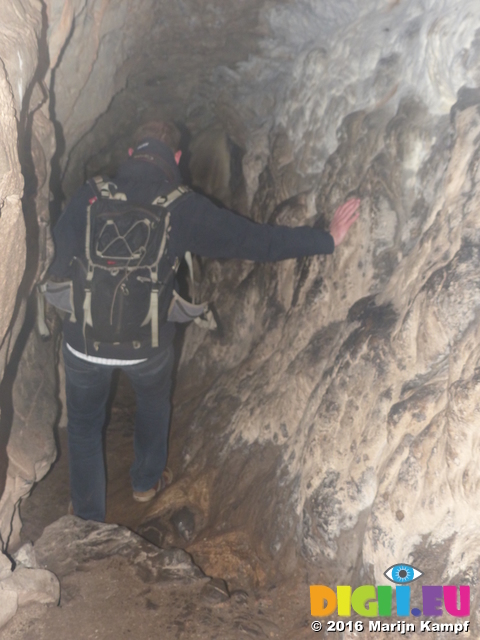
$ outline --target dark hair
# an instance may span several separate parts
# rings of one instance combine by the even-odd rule
[[[147,138],[153,138],[162,142],[168,146],[174,153],[179,150],[181,136],[180,132],[174,123],[170,121],[150,121],[140,126],[135,132],[133,140],[133,143],[135,147],[143,140]]]

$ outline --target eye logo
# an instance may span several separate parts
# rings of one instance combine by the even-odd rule
[[[384,572],[385,577],[395,584],[407,584],[417,579],[423,575],[423,572],[408,564],[402,563],[393,565]]]

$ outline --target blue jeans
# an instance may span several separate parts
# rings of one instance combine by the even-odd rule
[[[106,478],[103,447],[103,429],[106,417],[106,406],[110,391],[112,373],[117,368],[121,368],[129,378],[135,391],[137,406],[135,420],[134,445],[134,461],[130,471],[133,491],[146,491],[153,487],[160,478],[165,467],[167,458],[168,436],[171,406],[170,401],[173,361],[173,346],[163,350],[143,363],[118,367],[84,361],[70,352],[64,344],[63,351],[65,365],[68,424],[68,436],[71,496],[75,514],[81,518],[101,521],[105,521],[106,501]]]

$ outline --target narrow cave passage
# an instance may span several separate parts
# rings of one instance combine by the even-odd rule
[[[309,629],[305,619],[303,601],[309,597],[306,585],[294,578],[287,584],[271,584],[266,587],[253,586],[248,570],[239,565],[229,567],[229,585],[221,578],[222,566],[228,566],[232,559],[227,548],[217,554],[218,574],[210,583],[203,578],[194,579],[187,563],[177,568],[179,580],[169,582],[164,577],[159,590],[156,579],[152,582],[148,574],[133,572],[134,558],[127,555],[125,561],[118,557],[110,558],[107,544],[112,545],[111,534],[104,543],[100,534],[87,541],[84,559],[75,558],[75,548],[71,541],[67,548],[70,563],[78,562],[74,573],[60,563],[66,563],[57,531],[52,535],[56,560],[55,571],[62,581],[62,606],[55,610],[28,608],[22,610],[5,630],[5,639],[29,638],[25,631],[27,627],[34,628],[35,638],[64,637],[82,638],[87,637],[117,638],[132,632],[148,637],[177,638],[179,633],[187,637],[236,639],[240,635],[253,638],[262,633],[268,633],[270,637],[285,637],[280,629],[283,624],[299,638]],[[134,395],[126,377],[119,376],[106,439],[108,475],[107,522],[126,526],[163,549],[188,548],[190,542],[196,538],[194,514],[185,507],[178,509],[178,488],[165,496],[168,515],[152,516],[156,505],[141,505],[132,501],[128,469],[132,460]],[[23,542],[37,542],[46,527],[64,517],[69,497],[66,431],[61,428],[58,442],[61,454],[51,471],[21,507]],[[202,538],[204,543],[216,544],[214,532],[203,531]],[[244,562],[252,568],[254,559],[246,547]],[[127,632],[129,624],[135,624],[135,631]],[[44,541],[37,546],[41,557]],[[81,530],[82,537],[90,532]],[[70,537],[70,533],[64,530],[63,535]],[[73,623],[79,631],[71,630]],[[201,556],[196,560],[201,567]]]
[[[82,613],[82,598],[95,596],[87,637],[132,637],[141,611],[148,612],[147,637],[164,614],[167,638],[303,637],[310,633],[309,584],[386,585],[385,570],[400,561],[420,568],[430,584],[471,585],[472,630],[477,634],[475,578],[478,561],[478,507],[479,307],[478,165],[480,84],[480,11],[475,0],[378,1],[252,0],[230,3],[207,0],[45,0],[9,0],[0,34],[0,248],[4,257],[0,270],[0,364],[2,372],[0,455],[0,585],[11,583],[17,570],[40,571],[29,555],[13,572],[10,558],[27,539],[39,539],[44,522],[52,521],[55,536],[40,543],[36,554],[59,578],[64,596],[60,610],[27,609],[17,587],[2,590],[0,621],[12,638],[29,637],[28,624],[36,625],[34,638],[64,636]],[[84,180],[98,174],[112,175],[126,157],[137,125],[156,118],[174,119],[182,132],[182,179],[224,206],[260,223],[327,230],[337,207],[352,196],[361,200],[360,220],[335,254],[265,263],[194,258],[200,296],[213,302],[222,330],[209,333],[192,324],[182,332],[177,366],[169,461],[176,475],[172,486],[146,507],[132,502],[128,476],[131,452],[132,393],[121,377],[109,430],[109,523],[125,524],[164,549],[145,565],[138,559],[151,552],[123,529],[107,528],[100,558],[84,560],[103,534],[62,519],[67,505],[64,416],[58,406],[63,373],[59,357],[60,324],[53,310],[47,308],[46,323],[52,338],[44,342],[35,327],[36,289],[54,255],[50,227]],[[55,601],[54,580],[37,572],[42,587],[36,601]],[[182,549],[186,549],[211,580],[208,589]],[[136,604],[119,608],[131,587]],[[55,436],[63,455],[44,480],[57,455]],[[412,599],[422,592],[420,579],[412,585]],[[101,603],[116,621],[109,628]],[[173,577],[173,589],[157,590]],[[175,582],[184,570],[188,585]]]

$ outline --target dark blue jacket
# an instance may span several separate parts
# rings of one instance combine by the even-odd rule
[[[334,242],[331,234],[309,226],[296,228],[258,224],[247,218],[216,206],[208,198],[191,191],[178,199],[171,207],[171,228],[169,248],[170,259],[180,258],[188,251],[200,256],[214,258],[232,258],[267,262],[334,252]],[[136,156],[137,152],[120,167],[113,181],[129,200],[150,204],[158,195],[166,195],[180,184],[181,177],[172,152],[167,146],[149,139],[147,149],[162,161],[159,166]],[[49,270],[50,275],[65,278],[72,277],[72,259],[85,256],[86,211],[89,200],[93,195],[91,187],[87,184],[78,190],[69,203],[53,231],[56,250],[55,259]],[[82,318],[75,323],[64,321],[64,335],[67,342],[76,350],[101,357],[133,359],[151,356],[154,350],[150,347],[135,350],[131,345],[102,345],[95,350],[92,345],[85,345],[82,328]],[[160,349],[170,344],[174,336],[174,326],[167,322],[160,330]]]

